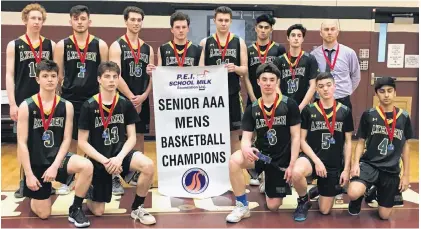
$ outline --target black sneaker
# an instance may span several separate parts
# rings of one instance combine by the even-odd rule
[[[309,193],[309,197],[310,199],[314,199],[319,196],[319,193],[318,188],[319,187],[315,186],[311,188],[308,193]]]
[[[18,190],[15,191],[14,196],[16,198],[22,198],[25,196],[23,195],[24,185],[25,185],[23,180],[20,180],[19,186]]]
[[[308,198],[306,201],[304,201],[300,198],[298,198],[298,205],[293,215],[295,221],[301,222],[306,220],[308,214],[308,210],[311,208],[312,204]]]
[[[372,186],[368,189],[367,190],[364,195],[365,197],[365,202],[367,203],[371,203],[375,200],[377,200],[377,187],[373,185],[374,186]]]
[[[363,197],[362,195],[361,197],[356,200],[352,201],[351,200],[348,207],[348,211],[350,215],[359,215],[359,214],[361,210],[361,205]]]
[[[72,223],[78,228],[84,227],[88,227],[90,226],[90,222],[88,218],[85,215],[81,208],[82,207],[76,208],[75,209],[72,205],[69,209],[69,214],[68,221]]]

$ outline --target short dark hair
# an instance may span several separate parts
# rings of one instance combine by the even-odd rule
[[[332,79],[333,82],[334,80],[334,79],[333,75],[329,72],[320,72],[316,77],[315,82],[316,80],[316,84],[319,81],[326,79]]]
[[[266,72],[275,74],[279,80],[281,73],[277,67],[272,63],[265,63],[263,64],[262,64],[257,68],[256,73],[257,78],[260,78],[261,75]]]
[[[384,86],[390,86],[394,88],[396,91],[396,85],[395,81],[392,77],[388,76],[384,76],[376,80],[374,88],[376,93],[377,93],[378,89],[379,89]]]
[[[216,18],[217,14],[229,14],[231,19],[232,17],[232,9],[226,6],[221,6],[215,9],[214,18]]]
[[[54,72],[56,72],[58,75],[59,69],[59,68],[57,64],[53,61],[51,60],[47,60],[45,59],[43,60],[37,64],[36,71],[36,77],[39,77],[41,71]]]
[[[110,61],[104,61],[106,62],[101,62],[99,66],[98,67],[98,76],[100,77],[107,71],[114,71],[118,74],[116,75],[120,75],[120,69],[116,62]]]
[[[90,12],[88,7],[84,5],[75,5],[77,6],[73,6],[70,10],[70,17],[77,16],[79,16],[81,13],[86,12],[89,18],[90,14]]]
[[[291,36],[290,35],[292,30],[297,29],[301,31],[304,38],[306,34],[307,29],[306,31],[306,28],[301,24],[295,24],[291,26],[290,26],[287,31],[287,37]]]
[[[175,21],[187,21],[187,24],[189,27],[190,23],[190,17],[186,14],[182,12],[178,11],[174,13],[173,13],[170,18],[170,24],[172,29],[173,26]]]
[[[144,19],[144,15],[145,15],[143,10],[137,7],[133,6],[129,6],[125,8],[123,12],[124,20],[127,21],[129,17],[129,13],[131,12],[139,14],[142,16],[142,20]]]
[[[263,14],[259,16],[256,19],[256,25],[260,23],[261,22],[266,22],[270,24],[272,27],[276,22],[276,21],[274,17],[272,15],[268,14]]]

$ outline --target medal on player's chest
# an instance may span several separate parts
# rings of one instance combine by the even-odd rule
[[[26,38],[26,39],[28,42],[30,48],[34,56],[34,57],[36,64],[40,63],[42,59],[42,39],[40,35],[39,39],[39,48],[38,55],[36,54],[35,49],[34,49],[29,37],[27,34],[25,34]]]
[[[137,55],[135,52],[127,35],[126,33],[125,35],[126,43],[127,43],[130,49],[133,56],[133,58],[135,63],[134,72],[135,70],[135,75],[141,75],[142,72],[142,68],[141,70],[142,65],[140,61],[140,53],[141,47],[143,44],[143,42],[141,46],[140,41],[140,40],[138,37],[137,42]]]
[[[89,42],[90,35],[88,34],[85,44],[83,55],[80,51],[79,44],[78,46],[77,40],[74,34],[73,35],[73,39],[76,47],[75,47],[77,51],[80,62],[77,63],[77,68],[79,68],[80,73],[85,73],[86,71],[86,58]]]
[[[262,64],[266,63],[267,56],[270,48],[270,46],[272,43],[272,41],[269,41],[264,52],[264,56],[262,58],[262,50],[261,52],[260,47],[258,43],[256,42],[255,46],[256,46],[258,54],[259,60],[261,63]]]
[[[141,63],[137,63],[135,66],[135,73],[136,75],[140,75],[141,73]]]
[[[291,54],[292,53],[288,52],[288,56],[287,57],[292,80],[291,81],[290,85],[293,90],[295,91],[296,87],[295,82],[295,71],[298,66],[298,65],[303,53],[304,52],[300,50],[300,54],[299,55],[294,63],[292,63],[292,59]]]
[[[333,106],[331,125],[330,123],[323,106],[320,100],[318,103],[318,104],[323,116],[327,127],[330,133],[329,143],[331,144],[335,144],[336,142],[334,138],[335,125],[336,121],[336,106],[337,104],[335,99]]]
[[[269,139],[274,138],[272,137],[276,135],[276,133],[275,129],[271,128],[273,127],[274,119],[276,104],[279,98],[279,94],[276,94],[276,96],[272,106],[271,115],[269,119],[268,118],[266,114],[266,110],[264,106],[264,103],[262,97],[260,100],[260,107],[263,114],[265,123],[268,128],[268,130],[265,134],[265,138]]]
[[[230,33],[229,31],[226,39],[224,48],[222,50],[222,48],[217,32],[215,35],[217,43],[219,50],[221,53],[221,60],[224,61],[225,61],[225,57],[228,45],[230,40],[229,41],[230,37]]]
[[[177,63],[179,67],[183,67],[184,65],[185,60],[187,52],[189,41],[186,41],[186,43],[184,47],[182,57],[179,57],[175,42],[171,41],[172,43],[174,54],[177,61]]]
[[[47,120],[45,120],[45,116],[43,107],[42,100],[39,93],[38,92],[37,96],[39,104],[40,113],[42,121],[42,126],[43,124],[44,131],[42,135],[42,139],[43,141],[47,141],[50,140],[51,135],[47,133],[47,131],[51,122],[53,116],[55,111],[56,105],[56,95],[54,95],[53,104],[50,114]]]
[[[389,143],[387,147],[388,152],[390,153],[394,151],[394,147],[393,143],[394,133],[396,125],[396,109],[397,108],[393,107],[393,113],[392,126],[390,129],[389,123],[388,121],[385,113],[381,106],[379,106],[379,108],[382,114],[384,119],[385,125],[389,140]]]
[[[116,105],[116,103],[117,93],[114,97],[113,100],[107,119],[105,119],[103,106],[101,94],[100,92],[98,95],[98,104],[101,118],[102,124],[103,122],[104,129],[102,134],[102,138],[106,139],[109,138],[108,131],[107,133],[107,128],[112,116],[114,110]]]

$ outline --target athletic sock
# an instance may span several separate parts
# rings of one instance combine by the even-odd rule
[[[84,198],[80,197],[79,197],[75,195],[73,205],[71,205],[75,208],[80,208],[82,205]]]
[[[144,203],[145,197],[141,197],[136,194],[135,198],[132,204],[132,210],[135,210]]]
[[[244,194],[240,196],[236,196],[236,200],[240,202],[245,206],[248,206],[248,203],[246,194]]]

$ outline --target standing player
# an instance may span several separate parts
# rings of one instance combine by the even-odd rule
[[[314,56],[302,50],[302,44],[307,30],[300,24],[296,24],[289,27],[287,31],[287,38],[289,42],[289,51],[281,56],[281,57],[274,62],[281,72],[281,82],[280,87],[282,94],[286,95],[295,100],[299,106],[300,111],[311,102],[315,92],[315,77],[319,71],[317,62]]]
[[[154,62],[154,53],[152,47],[139,38],[139,33],[141,29],[144,17],[144,13],[142,9],[133,6],[129,6],[124,10],[123,14],[127,29],[127,32],[111,45],[109,53],[109,59],[117,64],[121,69],[121,75],[118,87],[119,91],[123,93],[125,97],[131,101],[139,114],[140,121],[136,123],[136,137],[137,141],[134,149],[143,153],[144,151],[144,134],[149,132],[150,117],[149,94],[151,90],[151,82],[150,77],[146,71],[146,67]],[[118,176],[113,176],[113,195],[123,195],[125,193]]]
[[[306,106],[301,113],[302,120],[301,131],[301,148],[304,152],[295,163],[292,178],[293,184],[299,196],[298,201],[298,205],[294,214],[294,220],[298,221],[302,221],[306,220],[308,211],[311,206],[311,202],[307,193],[307,183],[306,176],[317,180],[317,186],[320,193],[319,204],[319,209],[322,214],[328,215],[334,203],[334,198],[337,194],[339,185],[342,187],[348,183],[350,167],[353,125],[352,111],[349,108],[334,99],[335,83],[333,77],[330,73],[320,73],[316,78],[317,91],[321,97],[320,101],[314,103]],[[345,162],[343,166],[343,159]]]
[[[70,21],[73,30],[73,34],[57,43],[55,51],[54,60],[59,65],[59,79],[62,84],[62,97],[66,99],[72,103],[74,107],[74,114],[72,140],[70,147],[70,152],[77,153],[77,129],[81,106],[84,102],[98,91],[98,82],[96,81],[97,69],[100,62],[108,59],[108,46],[104,41],[90,34],[88,30],[91,23],[89,18],[90,14],[88,7],[82,5],[78,5],[71,8],[70,13]],[[70,192],[69,187],[63,187],[60,189]]]
[[[230,124],[231,138],[231,152],[234,152],[240,148],[240,135],[241,119],[243,110],[242,101],[240,93],[240,77],[241,77],[247,74],[247,48],[244,40],[230,32],[230,26],[232,22],[232,11],[229,7],[221,6],[215,9],[214,22],[216,26],[216,33],[202,40],[199,46],[203,47],[200,60],[200,66],[219,65],[224,65],[228,70],[228,81],[229,103]]]
[[[276,211],[282,203],[283,197],[290,193],[290,187],[288,183],[291,181],[292,169],[298,156],[300,144],[300,112],[296,103],[287,97],[277,93],[277,88],[279,81],[280,73],[276,66],[271,63],[265,63],[258,67],[257,72],[258,79],[257,81],[261,89],[262,97],[246,108],[242,122],[243,134],[241,144],[241,150],[236,151],[231,157],[229,166],[230,174],[230,179],[236,199],[236,208],[225,218],[229,222],[239,222],[242,218],[246,218],[250,216],[245,190],[245,182],[242,170],[247,169],[255,168],[257,172],[265,171],[266,188],[265,189],[267,206],[271,211]],[[256,148],[252,147],[252,140],[253,132],[256,132],[257,138],[255,142]],[[271,162],[263,159],[271,157]]]
[[[53,51],[55,46],[54,42],[40,35],[41,28],[46,19],[46,11],[43,6],[36,4],[28,4],[22,11],[22,20],[26,27],[26,33],[18,38],[9,42],[6,51],[6,87],[10,109],[10,117],[15,122],[14,131],[16,134],[16,122],[18,118],[18,106],[26,99],[39,91],[39,86],[35,80],[37,64],[43,59],[52,59],[53,55]],[[14,194],[16,198],[23,198],[23,186],[24,182],[21,177],[19,188]],[[20,175],[22,177],[22,170]]]
[[[56,93],[58,82],[58,66],[53,61],[45,60],[37,64],[35,80],[40,84],[40,92],[28,98],[20,105],[18,115],[18,143],[19,159],[22,163],[25,174],[24,196],[31,198],[30,208],[39,218],[44,219],[48,218],[51,213],[51,201],[50,197],[52,185],[51,182],[55,180],[65,182],[70,174],[79,173],[79,178],[76,184],[75,195],[73,204],[69,209],[69,215],[68,220],[73,223],[77,227],[85,227],[90,225],[89,221],[82,210],[82,203],[90,185],[92,178],[93,166],[90,161],[80,156],[68,153],[68,149],[71,141],[71,137],[73,116],[73,107],[71,103],[59,97]]]
[[[119,96],[117,89],[119,81],[120,70],[117,64],[113,62],[102,62],[98,68],[98,75],[97,79],[100,86],[99,94],[95,95],[85,102],[81,109],[81,114],[79,122],[79,147],[88,155],[94,166],[94,172],[92,182],[93,187],[88,195],[88,207],[94,215],[100,216],[104,213],[105,207],[105,203],[111,201],[112,193],[112,175],[122,175],[128,183],[132,180],[136,172],[140,172],[137,182],[136,194],[132,206],[131,218],[135,219],[139,219],[141,223],[147,225],[156,223],[156,219],[143,208],[144,201],[153,180],[154,170],[153,161],[140,152],[132,149],[136,143],[136,130],[135,123],[139,121],[139,117],[133,105],[128,99]]]
[[[380,103],[376,108],[371,108],[363,113],[361,119],[357,135],[359,139],[355,153],[351,171],[351,182],[348,188],[348,195],[351,200],[348,211],[352,215],[359,215],[361,208],[361,203],[366,188],[374,184],[377,188],[377,195],[379,207],[378,213],[381,219],[389,219],[392,213],[396,195],[408,189],[409,181],[409,153],[410,153],[408,140],[413,136],[410,117],[408,112],[395,106],[394,102],[396,95],[396,87],[394,79],[390,77],[382,77],[375,82],[375,91]],[[399,161],[402,156],[404,170],[402,177],[399,177],[400,171]]]

